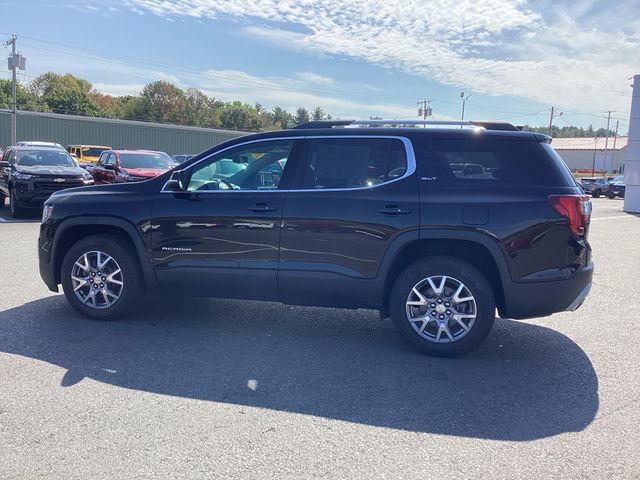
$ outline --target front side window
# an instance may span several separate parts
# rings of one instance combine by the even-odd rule
[[[234,148],[213,156],[195,166],[191,175],[188,188],[189,191],[225,190],[273,190],[279,187],[284,168],[293,148],[293,141],[266,141]]]
[[[115,155],[114,153],[110,153],[107,157],[104,162],[105,165],[114,165],[115,163]]]
[[[340,189],[369,187],[381,184],[402,177],[407,171],[407,159],[404,145],[399,139],[365,138],[335,138],[327,139],[320,138],[308,140],[307,145],[304,178],[302,182],[302,189]]]

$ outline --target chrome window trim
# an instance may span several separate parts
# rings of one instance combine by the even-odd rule
[[[197,191],[198,194],[217,194],[234,192],[237,193],[254,193],[277,192],[281,193],[298,192],[326,192],[349,191],[366,190],[373,189],[406,179],[414,174],[416,170],[416,159],[414,150],[411,141],[406,136],[382,135],[320,135],[318,136],[299,136],[252,140],[233,145],[213,153],[201,159],[188,168],[194,168],[199,164],[209,159],[214,156],[234,148],[259,143],[289,140],[328,139],[390,139],[399,140],[404,144],[407,163],[407,169],[404,175],[395,179],[375,185],[369,186],[327,189],[286,189],[281,190],[277,189],[247,190],[211,190]],[[166,189],[166,185],[170,181],[170,177],[162,187],[160,193],[176,193],[175,191]]]

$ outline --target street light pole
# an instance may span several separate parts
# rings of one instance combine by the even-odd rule
[[[595,162],[597,149],[597,145],[598,141],[600,138],[596,136],[594,139],[594,143],[595,143],[593,156],[592,169],[592,175],[590,176],[594,177],[595,175]]]
[[[465,96],[464,92],[461,92],[460,97],[462,100],[462,106],[461,121],[464,121],[465,108],[466,100],[472,96],[472,94]]]

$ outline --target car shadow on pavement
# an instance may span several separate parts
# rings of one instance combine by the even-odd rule
[[[587,355],[567,337],[548,328],[520,322],[498,320],[491,335],[479,349],[458,360],[424,357],[405,346],[397,337],[390,322],[380,322],[375,312],[292,307],[269,303],[196,299],[150,299],[141,312],[121,322],[102,322],[87,320],[74,313],[61,295],[48,297],[0,312],[0,351],[52,363],[67,370],[64,376],[50,380],[68,389],[87,377],[122,388],[195,399],[271,409],[395,429],[498,440],[525,441],[583,429],[593,420],[598,409],[598,380]]]

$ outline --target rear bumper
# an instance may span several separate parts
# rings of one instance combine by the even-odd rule
[[[573,311],[582,305],[591,289],[594,265],[591,263],[577,271],[570,279],[543,282],[511,283],[504,285],[505,302],[504,311],[500,312],[501,316],[506,318],[521,319],[546,316],[555,313],[565,311]]]

